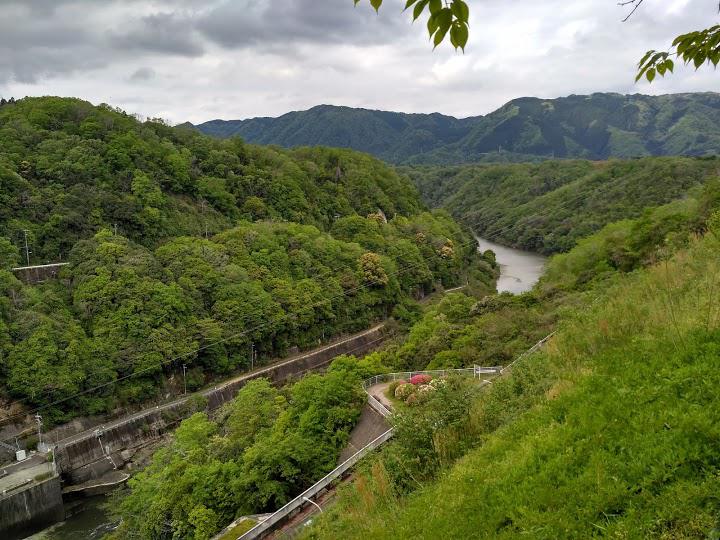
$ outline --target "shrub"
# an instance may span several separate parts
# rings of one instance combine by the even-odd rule
[[[432,377],[428,375],[423,374],[419,374],[411,377],[410,382],[411,384],[416,385],[425,385],[429,384],[432,380]]]
[[[417,405],[420,401],[419,396],[417,393],[413,393],[409,395],[405,401],[406,404],[410,406]]]
[[[388,394],[394,397],[396,389],[403,384],[407,384],[407,381],[400,379],[401,380],[392,381],[388,387]]]
[[[448,385],[447,379],[441,378],[437,378],[430,381],[429,386],[434,389],[443,388],[444,388]]]
[[[405,383],[398,386],[395,391],[395,397],[398,399],[405,400],[411,395],[415,392],[415,386],[409,383]]]

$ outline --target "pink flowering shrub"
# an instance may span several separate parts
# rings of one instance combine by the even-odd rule
[[[428,384],[432,381],[432,377],[428,375],[423,374],[419,374],[411,377],[410,382],[411,384],[416,385],[424,385]]]

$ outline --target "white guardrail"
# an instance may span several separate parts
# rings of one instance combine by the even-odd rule
[[[372,441],[334,469],[319,481],[264,520],[238,538],[238,540],[247,540],[261,537],[263,534],[273,529],[275,525],[283,521],[291,514],[306,504],[306,499],[310,499],[314,497],[329,486],[338,478],[342,476],[358,462],[364,455],[378,447],[391,438],[395,429],[391,428]]]
[[[281,523],[297,510],[301,509],[311,499],[330,486],[336,479],[340,478],[369,452],[379,447],[393,436],[394,428],[390,428],[358,451],[309,488],[252,528],[236,539],[239,540],[254,540],[273,530],[277,524]],[[484,374],[490,374],[501,375],[509,369],[519,360],[533,353],[543,346],[554,334],[554,332],[541,340],[506,367],[486,367],[476,366],[469,368],[399,372],[377,375],[368,379],[363,382],[363,389],[367,395],[369,405],[380,414],[385,417],[389,417],[393,413],[390,409],[368,392],[369,388],[383,382],[399,380],[408,380],[415,375],[428,375],[436,377],[441,377],[453,374],[471,376],[479,379]]]

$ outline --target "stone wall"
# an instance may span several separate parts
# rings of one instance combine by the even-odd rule
[[[27,284],[37,284],[48,280],[57,278],[62,268],[68,265],[68,263],[58,263],[46,265],[23,267],[13,269],[15,276],[20,280]]]
[[[160,437],[183,418],[189,417],[194,411],[192,396],[138,413],[126,419],[99,427],[99,431],[86,433],[58,446],[55,454],[58,467],[67,481],[76,484],[100,477],[107,472],[123,465],[130,450],[146,445]],[[376,347],[383,338],[384,327],[379,326],[372,330],[307,354],[277,363],[201,393],[207,400],[210,411],[231,400],[248,381],[260,377],[265,377],[277,384],[283,384],[307,372],[325,367],[334,357],[344,354],[362,354]]]

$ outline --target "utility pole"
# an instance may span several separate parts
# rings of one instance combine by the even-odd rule
[[[24,246],[26,258],[27,266],[30,266],[30,258],[29,256],[31,252],[29,249],[28,240],[28,233],[29,231],[24,229],[23,231],[24,235]]]
[[[38,431],[38,449],[41,450],[43,442],[42,441],[42,417],[41,415],[36,413],[35,415],[35,419],[37,423]]]
[[[187,365],[185,364],[182,365],[183,371],[183,376],[184,390],[184,394],[187,394],[186,375],[186,371]]]

